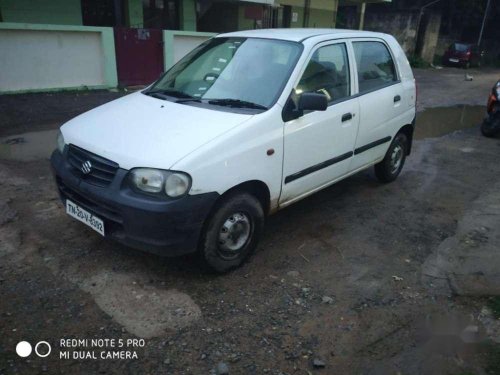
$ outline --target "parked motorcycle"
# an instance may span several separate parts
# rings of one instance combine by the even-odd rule
[[[484,120],[481,126],[481,131],[484,136],[488,137],[492,137],[500,133],[500,80],[494,86],[492,90],[488,99],[487,110],[487,116]]]

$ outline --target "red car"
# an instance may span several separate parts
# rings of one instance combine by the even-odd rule
[[[483,53],[479,49],[476,45],[469,44],[465,43],[456,42],[451,45],[445,52],[442,61],[443,65],[454,65],[461,66],[467,68],[474,65],[476,66],[480,66]]]

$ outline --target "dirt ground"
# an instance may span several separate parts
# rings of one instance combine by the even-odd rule
[[[500,164],[498,160],[500,140],[482,137],[477,126],[482,114],[477,108],[472,116],[464,116],[464,106],[449,110],[440,107],[482,104],[500,71],[476,72],[474,82],[464,82],[462,69],[446,69],[442,71],[416,71],[424,120],[418,123],[422,128],[401,176],[393,184],[379,184],[370,170],[360,173],[291,206],[269,218],[263,240],[250,262],[224,277],[203,273],[191,257],[163,258],[145,254],[105,240],[81,224],[67,217],[57,196],[46,157],[30,161],[0,160],[0,374],[74,373],[79,374],[334,374],[500,374],[500,323],[492,303],[500,267],[500,227]],[[37,118],[24,122],[2,116],[1,136],[52,128],[70,111],[62,110],[62,115],[37,128]],[[53,349],[48,357],[18,357],[15,344],[24,340],[33,344],[46,340]],[[459,265],[474,263],[474,269],[451,269],[450,238],[460,245]],[[138,358],[101,359],[102,354],[125,351]],[[432,131],[451,114],[459,116],[461,124],[454,120],[436,134]],[[103,347],[91,339],[114,339],[116,343]],[[468,92],[450,101],[450,90]],[[0,96],[0,114],[10,110]],[[66,339],[88,339],[70,347]],[[43,107],[34,110],[41,119],[45,117]],[[21,98],[9,97],[13,109]],[[475,263],[480,250],[490,252]],[[107,93],[93,102],[109,100]],[[98,358],[71,358],[93,354]],[[76,104],[73,115],[84,107]]]

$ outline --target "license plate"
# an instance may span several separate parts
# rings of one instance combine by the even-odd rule
[[[459,59],[454,58],[450,58],[449,61],[454,63],[458,63],[459,61]]]
[[[104,237],[104,224],[102,220],[69,200],[66,200],[66,210],[67,214],[80,221],[87,225],[100,234]]]

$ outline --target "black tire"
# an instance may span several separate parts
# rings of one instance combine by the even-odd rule
[[[251,194],[244,192],[236,192],[230,194],[218,203],[213,213],[209,218],[205,226],[200,239],[199,252],[199,256],[203,266],[209,270],[219,273],[225,273],[241,265],[254,251],[258,243],[264,227],[265,217],[263,208],[259,200]],[[237,250],[229,250],[223,247],[231,245],[236,245],[231,239],[232,233],[223,225],[230,222],[231,216],[234,220],[233,224],[236,235],[242,240],[244,237],[248,220],[249,224],[249,236]],[[228,236],[228,244],[222,244],[219,236]]]
[[[408,147],[408,139],[404,133],[398,133],[392,142],[383,160],[375,165],[375,174],[378,179],[382,182],[387,183],[394,181],[399,175],[404,165],[406,158]],[[396,151],[399,162],[396,166],[393,160],[393,155]]]
[[[486,137],[493,137],[497,135],[500,131],[500,118],[499,118],[492,120],[488,118],[484,120],[481,126],[481,133]]]

